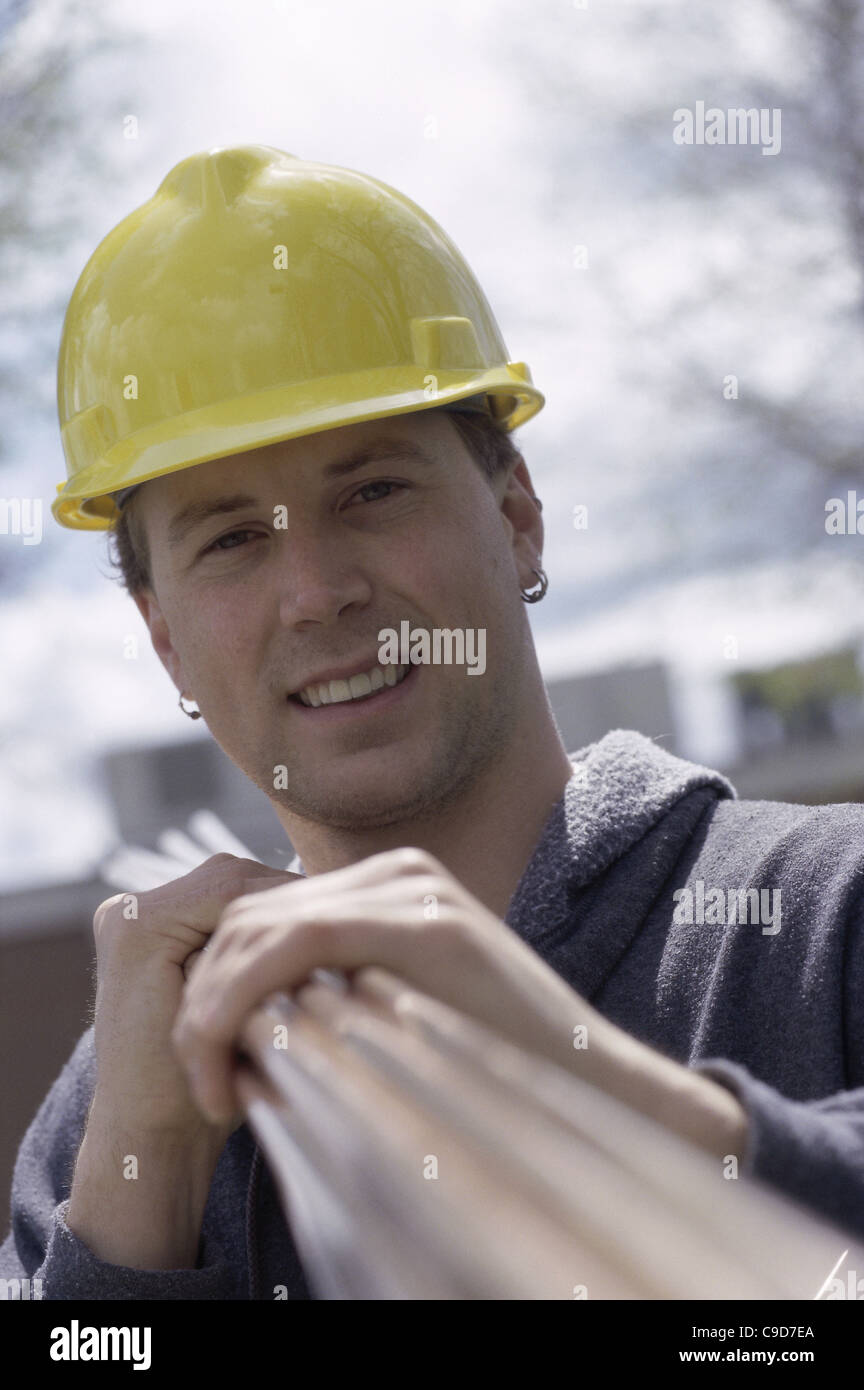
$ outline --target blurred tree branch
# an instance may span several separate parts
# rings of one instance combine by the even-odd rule
[[[101,190],[117,181],[122,119],[136,98],[125,77],[113,85],[86,78],[105,60],[118,63],[143,42],[113,22],[103,6],[90,0],[42,0],[32,5],[19,0],[8,5],[0,23],[0,124],[4,137],[0,146],[0,406],[0,459],[5,451],[2,415],[22,411],[54,411],[54,372],[61,317],[70,288],[64,277],[52,272],[82,237]],[[112,126],[117,144],[112,148]]]
[[[697,6],[678,4],[558,9],[528,34],[522,26],[514,70],[544,135],[530,147],[530,158],[547,170],[549,192],[539,214],[546,225],[561,228],[562,245],[589,244],[591,269],[581,285],[562,279],[561,315],[592,312],[607,356],[614,353],[616,466],[633,478],[633,505],[649,505],[654,534],[666,529],[674,543],[676,571],[739,568],[742,557],[794,559],[822,544],[826,489],[862,486],[864,330],[864,10],[859,0],[739,0]],[[680,146],[672,138],[675,111],[709,107],[781,112],[782,148],[772,157],[751,145]],[[648,546],[632,546],[616,568],[616,593],[651,581],[646,566],[658,580],[667,568]],[[609,395],[587,389],[581,429],[604,452]],[[656,422],[658,401],[669,426],[652,439],[643,422]],[[724,397],[724,382],[735,376],[737,396]]]

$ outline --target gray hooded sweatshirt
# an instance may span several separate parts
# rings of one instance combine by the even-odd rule
[[[551,811],[507,909],[506,923],[603,1015],[643,1042],[719,1081],[738,1097],[749,1118],[748,1152],[740,1171],[771,1184],[855,1236],[864,1237],[864,906],[864,805],[807,806],[740,799],[722,774],[672,755],[634,731],[617,730],[570,756],[575,772]],[[13,1177],[11,1231],[0,1251],[0,1278],[41,1279],[43,1299],[302,1299],[316,1296],[307,1282],[269,1171],[247,1124],[237,1128],[222,1152],[208,1195],[196,1268],[147,1272],[100,1261],[65,1224],[71,1178],[96,1077],[92,1027],[84,1033],[22,1140]]]

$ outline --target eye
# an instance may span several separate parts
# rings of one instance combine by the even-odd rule
[[[261,535],[245,528],[239,528],[219,537],[205,548],[202,552],[202,556],[219,550],[241,548],[237,546],[225,543],[230,542],[237,537],[253,535]]]
[[[386,488],[390,489],[399,488],[403,488],[402,484],[388,480],[373,480],[361,486],[352,496],[356,497],[372,488]],[[372,501],[381,500],[388,500],[392,494],[388,493],[385,497],[371,498]]]

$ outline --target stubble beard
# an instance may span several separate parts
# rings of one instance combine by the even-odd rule
[[[418,764],[410,750],[404,757],[404,772],[387,772],[387,780],[394,783],[393,789],[376,788],[372,777],[362,786],[330,786],[322,790],[320,778],[305,770],[303,760],[282,759],[287,787],[274,789],[272,771],[251,778],[276,807],[303,819],[341,831],[373,830],[410,822],[415,823],[436,819],[461,802],[501,756],[519,719],[513,686],[508,678],[496,692],[490,686],[483,701],[454,700],[442,711],[435,740],[437,747],[433,757],[421,757]]]

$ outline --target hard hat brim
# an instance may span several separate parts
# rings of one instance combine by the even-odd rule
[[[263,392],[187,413],[156,427],[140,431],[100,454],[98,463],[75,472],[74,479],[58,487],[58,495],[50,507],[58,523],[70,529],[107,530],[119,513],[112,493],[176,471],[271,444],[363,421],[432,409],[484,392],[495,399],[497,415],[508,430],[513,430],[542,409],[545,398],[533,383],[525,363],[509,363],[466,377],[464,372],[439,372],[436,391],[430,396],[422,385],[418,390],[416,367],[376,369],[370,371]],[[101,428],[98,414],[89,419],[86,410],[66,426],[63,443],[68,457],[74,458],[79,446],[82,454],[93,457],[93,433]]]

